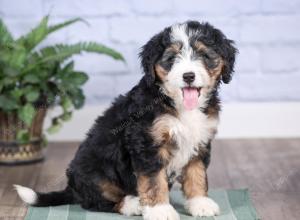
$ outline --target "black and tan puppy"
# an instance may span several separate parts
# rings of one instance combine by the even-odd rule
[[[218,89],[221,82],[229,83],[233,70],[236,52],[233,42],[225,37],[221,31],[206,23],[192,21],[168,27],[153,37],[142,49],[140,54],[144,75],[138,84],[124,96],[120,96],[104,114],[98,118],[76,154],[67,171],[68,183],[66,189],[58,192],[38,193],[26,187],[16,186],[19,195],[27,203],[34,206],[48,206],[77,203],[86,209],[97,211],[119,212],[125,215],[142,215],[147,220],[176,220],[180,217],[169,202],[169,191],[174,181],[179,181],[182,185],[182,190],[186,198],[186,209],[192,216],[211,216],[219,214],[219,207],[207,194],[208,188],[206,170],[209,163],[211,142],[217,132],[219,109]]]

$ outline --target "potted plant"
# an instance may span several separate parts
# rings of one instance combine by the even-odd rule
[[[51,127],[47,130],[50,134],[58,130],[64,121],[70,120],[73,110],[81,108],[83,106],[85,98],[82,88],[83,84],[89,79],[86,73],[75,70],[72,56],[84,52],[89,52],[106,55],[118,60],[124,61],[122,55],[114,50],[96,42],[81,42],[74,44],[58,44],[41,48],[37,48],[40,43],[50,34],[70,25],[83,20],[79,18],[72,19],[55,25],[48,25],[49,16],[45,16],[38,25],[27,34],[15,40],[1,19],[0,20],[0,163],[12,164],[36,161],[40,160],[44,157],[45,135],[43,129],[43,122],[48,109],[54,106],[58,106],[62,108],[62,113],[52,119]]]

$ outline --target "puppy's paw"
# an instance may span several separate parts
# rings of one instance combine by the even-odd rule
[[[206,197],[200,197],[200,196],[187,200],[185,206],[187,210],[191,215],[195,217],[198,216],[202,217],[205,216],[214,216],[220,214],[220,210],[218,205],[210,198]]]
[[[170,204],[159,204],[152,207],[148,206],[145,206],[143,209],[143,219],[146,220],[180,220],[179,214],[176,211]]]
[[[129,195],[125,197],[123,201],[123,205],[119,211],[122,214],[127,216],[140,215],[142,214],[142,209],[140,205],[139,198],[140,197],[132,196]]]

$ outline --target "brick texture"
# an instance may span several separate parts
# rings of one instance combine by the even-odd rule
[[[227,102],[264,101],[300,101],[300,64],[299,60],[300,44],[300,0],[248,0],[240,1],[230,0],[226,1],[216,0],[207,1],[189,0],[152,0],[127,0],[38,0],[0,0],[0,16],[9,27],[14,36],[18,37],[32,28],[43,15],[51,13],[51,22],[55,23],[73,17],[82,17],[90,24],[79,23],[52,35],[42,45],[46,45],[60,42],[71,43],[82,41],[97,41],[120,51],[126,59],[126,64],[115,61],[109,57],[84,54],[75,58],[77,68],[88,72],[90,79],[84,88],[88,98],[86,103],[93,104],[110,101],[117,95],[128,91],[142,76],[138,55],[141,47],[153,35],[172,23],[193,19],[201,21],[207,21],[223,31],[227,36],[235,41],[240,52],[237,58],[236,72],[231,84],[222,86],[221,96]]]

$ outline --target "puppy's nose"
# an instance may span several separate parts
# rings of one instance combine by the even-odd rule
[[[190,84],[191,83],[195,80],[195,73],[193,72],[187,72],[183,74],[183,79],[186,83]]]

